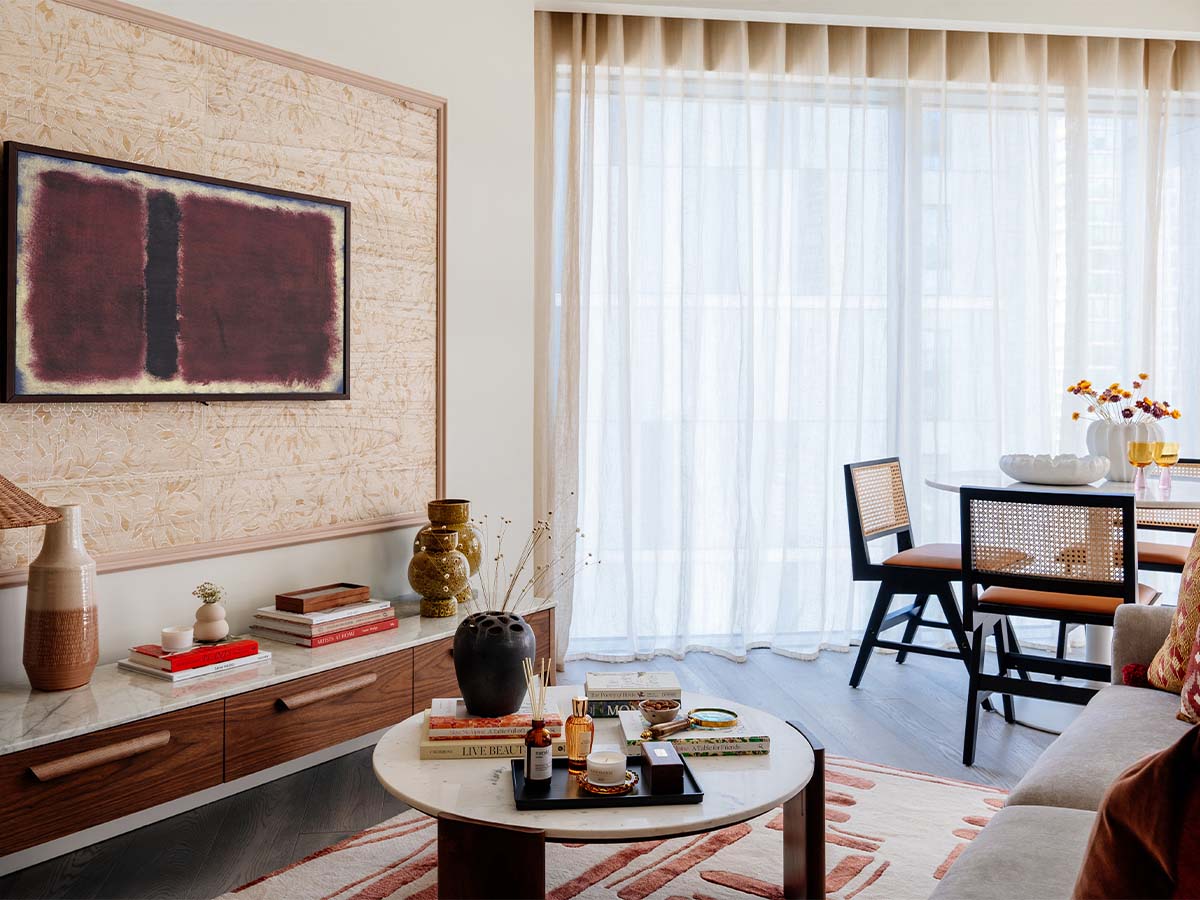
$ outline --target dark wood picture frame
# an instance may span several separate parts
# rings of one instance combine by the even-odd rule
[[[351,223],[351,202],[129,162],[6,140],[3,153],[4,176],[6,283],[7,310],[5,344],[6,360],[3,376],[3,402],[147,402],[350,399]],[[18,168],[15,157],[19,153],[28,153],[254,193],[342,208],[344,216],[342,258],[341,391],[250,391],[244,392],[196,391],[140,393],[28,393],[17,391],[16,343],[17,333],[17,256]]]

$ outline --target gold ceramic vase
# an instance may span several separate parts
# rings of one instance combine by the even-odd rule
[[[459,603],[470,599],[469,564],[465,555],[458,550],[459,533],[452,528],[430,528],[422,530],[423,537],[409,565],[408,576],[411,587],[421,596],[421,615],[428,617],[445,617],[457,615]]]
[[[429,530],[440,527],[453,529],[459,534],[458,549],[467,559],[469,564],[469,574],[473,576],[478,572],[481,561],[483,549],[482,535],[476,527],[470,523],[470,512],[469,501],[461,499],[440,499],[427,502],[427,511],[430,523],[419,531],[414,540],[414,552],[420,550],[425,535]],[[471,598],[469,592],[463,601]]]
[[[55,508],[62,514],[62,521],[46,526],[43,544],[38,557],[30,564],[27,594],[23,663],[31,684],[35,689],[55,691],[78,687],[87,684],[98,661],[98,632],[94,590],[96,565],[85,549],[82,536],[82,515],[80,505],[68,505]]]

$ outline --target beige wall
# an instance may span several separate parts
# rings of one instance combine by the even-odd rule
[[[477,513],[506,514],[521,529],[532,521],[532,65],[532,3],[528,0],[456,0],[452,2],[393,2],[386,0],[146,0],[141,6],[447,97],[448,102],[447,371],[447,488],[450,495],[472,498]],[[367,580],[380,594],[403,593],[412,532],[405,530],[102,576],[98,579],[102,661],[114,661],[133,643],[156,639],[160,625],[187,622],[196,604],[189,590],[202,579],[226,585],[234,628],[246,627],[253,607],[267,604],[277,590],[341,579]],[[0,591],[0,682],[23,681],[20,657],[24,588]]]
[[[537,9],[577,11],[585,10],[644,14],[673,15],[905,27],[954,28],[976,30],[1027,31],[1076,34],[1108,34],[1200,40],[1200,3],[1195,0],[960,0],[537,0]]]

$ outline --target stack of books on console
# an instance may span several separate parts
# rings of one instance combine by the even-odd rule
[[[636,710],[642,700],[655,699],[681,701],[681,689],[677,678],[672,672],[606,672],[586,674],[585,691],[588,701],[588,713],[594,718],[615,718],[622,710]]]
[[[387,601],[370,600],[309,613],[292,613],[270,606],[258,608],[249,632],[261,638],[312,648],[320,647],[397,628],[394,608]]]
[[[470,716],[461,698],[444,698],[431,700],[431,708],[425,711],[425,720],[420,749],[420,759],[513,758],[524,756],[524,738],[533,723],[528,698],[516,712],[506,716],[490,718]],[[566,748],[561,714],[552,706],[545,709],[545,725],[553,740],[552,749],[554,756],[566,756]]]
[[[260,650],[257,641],[250,639],[235,639],[207,645],[201,644],[182,651],[166,651],[159,645],[142,645],[131,648],[129,657],[118,662],[119,668],[174,682],[181,681],[260,663],[271,658],[271,652]]]

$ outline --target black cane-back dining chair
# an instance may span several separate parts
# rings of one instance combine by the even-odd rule
[[[968,661],[969,646],[952,584],[960,577],[961,551],[957,543],[915,544],[899,460],[890,458],[848,464],[844,467],[853,580],[880,583],[849,683],[857,688],[875,647],[898,650],[897,662],[902,664],[909,652]],[[950,649],[913,643],[918,627],[949,630],[958,649]],[[894,535],[898,551],[879,562],[872,562],[869,543]],[[946,621],[927,620],[923,617],[929,597],[937,597]],[[900,641],[879,638],[880,633],[904,623],[903,635]],[[894,611],[889,611],[895,596],[914,596],[912,603]]]
[[[1200,528],[1200,510],[1193,508],[1155,508],[1139,507],[1137,511],[1137,524],[1140,529],[1193,534]],[[1182,574],[1190,546],[1150,541],[1138,541],[1138,563],[1141,570],[1146,571]],[[1182,458],[1172,468],[1172,476],[1193,481],[1200,480],[1200,458]]]
[[[1001,634],[998,623],[1015,616],[1078,624],[1112,625],[1116,608],[1124,603],[1154,603],[1159,592],[1138,582],[1135,497],[1123,494],[1084,494],[963,487],[960,493],[964,619],[971,641],[963,764],[974,764],[979,706],[993,693],[1084,704],[1096,693],[1096,688],[1031,678],[1030,673],[1109,682],[1110,665],[1026,653],[1005,641],[997,639],[998,675],[984,673],[985,641],[990,632]],[[1008,676],[1015,669],[1021,677]]]

